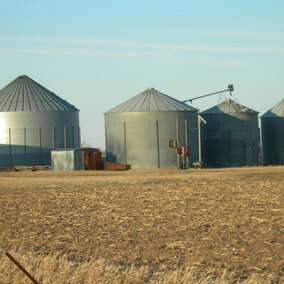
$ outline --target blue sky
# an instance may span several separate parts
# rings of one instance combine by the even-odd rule
[[[154,1],[64,1],[0,0],[0,89],[19,75],[25,74],[79,108],[82,133],[82,140],[93,146],[104,147],[104,112],[142,91],[148,87],[152,87],[173,97],[182,100],[224,89],[229,83],[233,83],[235,87],[234,97],[238,102],[263,113],[284,97],[284,92],[282,84],[284,71],[284,1],[238,0]],[[215,105],[224,98],[219,95],[195,101],[193,105],[203,110]]]

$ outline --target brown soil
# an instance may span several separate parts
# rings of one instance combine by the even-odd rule
[[[32,254],[38,257],[53,255],[65,257],[70,261],[80,263],[97,259],[105,259],[109,264],[126,266],[133,265],[138,268],[145,265],[154,271],[169,271],[185,267],[191,267],[221,275],[225,269],[232,271],[242,279],[258,274],[266,277],[273,275],[273,279],[280,280],[283,266],[283,209],[284,167],[258,167],[256,168],[244,168],[204,170],[132,170],[124,172],[91,171],[79,172],[36,172],[0,173],[0,256],[5,251],[18,251],[22,254]]]

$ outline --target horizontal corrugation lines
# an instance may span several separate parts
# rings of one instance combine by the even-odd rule
[[[163,111],[197,111],[196,109],[171,97],[156,90],[152,88],[149,88],[144,91],[107,112],[108,113],[114,113],[137,112],[142,112]]]
[[[75,111],[79,110],[73,106],[33,80],[27,76],[24,75],[17,78],[1,90],[0,91],[0,111],[3,112],[31,111],[69,111],[67,110]]]

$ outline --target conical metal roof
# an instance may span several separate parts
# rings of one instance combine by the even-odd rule
[[[149,88],[135,96],[105,113],[116,113],[139,112],[148,112],[169,111],[196,111],[198,110],[184,103],[169,96],[158,91],[153,88]]]
[[[261,118],[265,118],[278,117],[284,117],[284,97],[282,100],[269,110],[261,116]]]
[[[53,93],[30,78],[26,75],[22,75],[14,80],[4,88],[0,90],[0,112],[7,112],[30,111],[78,111],[78,109]]]
[[[243,114],[247,113],[251,114],[253,113],[257,114],[258,112],[240,104],[230,99],[226,99],[221,103],[217,105],[202,112],[200,113],[203,114],[219,114],[223,113],[232,114]]]

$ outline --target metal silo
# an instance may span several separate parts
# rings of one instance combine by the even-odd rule
[[[191,146],[191,155],[188,163],[197,162],[198,158],[197,110],[190,106],[164,94],[152,88],[149,88],[144,91],[116,107],[105,113],[106,150],[107,160],[111,162],[126,164],[130,164],[132,168],[167,168],[176,167],[179,159],[176,153],[176,149],[169,147],[169,140],[177,140],[177,147],[186,146]]]
[[[202,124],[202,159],[205,166],[211,167],[234,166],[255,165],[259,165],[259,137],[258,116],[258,112],[248,108],[230,99],[227,99],[220,104],[202,112],[201,116],[206,120],[207,124]]]
[[[50,150],[60,148],[75,148],[80,146],[79,110],[67,102],[45,88],[27,76],[23,75],[18,77],[4,88],[0,90],[0,166],[35,165],[50,165],[51,161]]]
[[[263,164],[266,165],[284,165],[284,98],[281,101],[263,115],[261,117],[262,144],[262,150]]]

